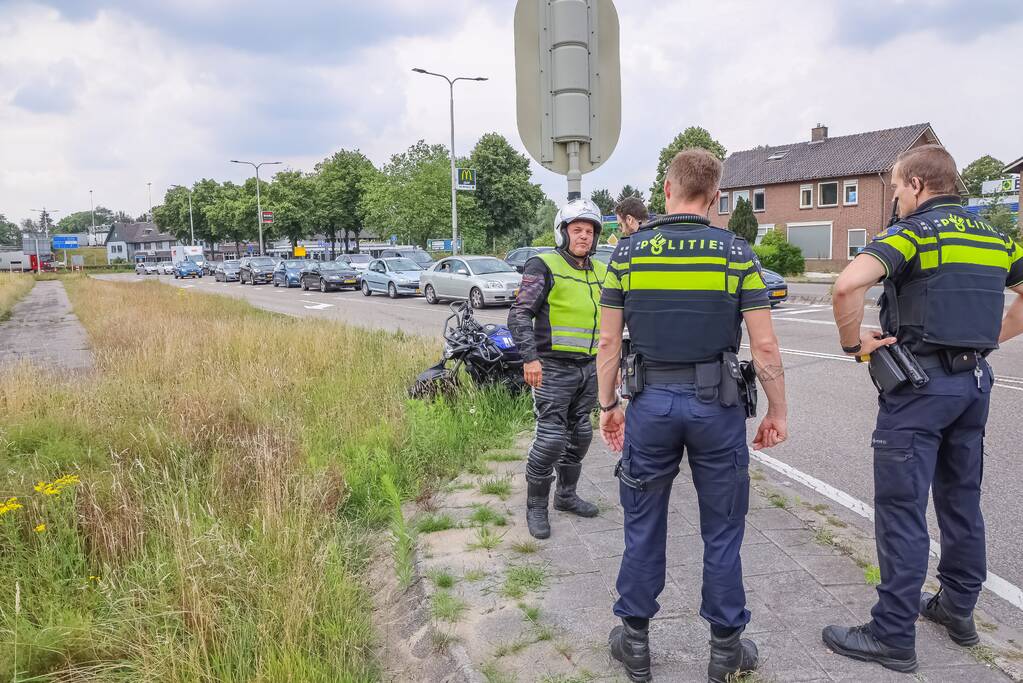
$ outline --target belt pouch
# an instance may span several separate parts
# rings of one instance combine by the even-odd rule
[[[721,362],[716,361],[709,363],[699,363],[695,365],[695,381],[697,397],[700,402],[708,404],[718,400],[720,386],[722,377]]]
[[[739,403],[739,383],[741,376],[740,365],[737,355],[733,353],[727,352],[723,354],[720,370],[719,402],[724,407],[736,407]]]

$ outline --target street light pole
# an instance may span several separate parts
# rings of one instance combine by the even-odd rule
[[[257,202],[257,223],[259,235],[259,252],[261,256],[264,255],[264,248],[262,222],[259,169],[263,165],[278,165],[284,163],[280,161],[266,162],[255,163],[248,161],[230,160],[231,163],[244,164],[251,165],[255,170]]]
[[[92,228],[92,235],[94,239],[96,231],[95,224],[95,211],[93,197],[93,190],[89,189],[90,199],[91,220]]]
[[[151,190],[152,182],[147,182],[148,191],[149,211],[149,222],[152,223],[153,221],[153,216],[152,201]]]
[[[472,81],[487,81],[487,77],[457,77],[453,79],[443,74],[430,72],[420,68],[412,68],[413,72],[442,78],[449,84],[450,100],[450,119],[451,191],[452,217],[452,254],[458,254],[457,188],[455,142],[454,95],[454,83],[461,80]]]

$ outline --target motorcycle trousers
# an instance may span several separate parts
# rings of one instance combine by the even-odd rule
[[[572,465],[581,463],[592,441],[593,433],[590,414],[597,405],[597,387],[595,362],[579,363],[545,357],[542,361],[542,386],[533,389],[534,411],[536,418],[536,435],[528,456],[526,471],[527,478],[538,480],[551,478],[556,465]]]

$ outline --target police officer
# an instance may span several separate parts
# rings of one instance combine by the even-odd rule
[[[509,328],[524,361],[524,378],[533,389],[536,436],[529,453],[526,469],[527,489],[527,523],[530,534],[537,539],[549,538],[551,532],[548,515],[548,502],[551,483],[556,470],[557,486],[554,498],[554,509],[592,518],[598,514],[597,506],[579,497],[576,492],[584,458],[592,439],[590,416],[596,406],[596,381],[594,365],[599,331],[599,296],[606,273],[605,265],[592,258],[603,225],[599,208],[591,200],[577,199],[566,204],[557,214],[554,226],[556,250],[533,257],[526,262],[518,296],[509,313]]]
[[[753,445],[761,449],[781,443],[787,434],[783,371],[762,273],[749,244],[729,231],[711,226],[706,216],[718,200],[722,164],[706,150],[692,149],[679,153],[668,167],[664,186],[667,214],[646,224],[612,255],[602,299],[602,323],[597,364],[602,438],[623,457],[616,469],[624,515],[625,549],[616,585],[620,596],[613,610],[624,622],[609,634],[610,654],[624,664],[631,681],[651,681],[648,624],[660,608],[656,600],[664,586],[667,516],[672,484],[686,450],[699,503],[701,533],[704,543],[703,596],[700,614],[711,624],[709,680],[717,682],[757,667],[757,646],[740,637],[751,615],[746,608],[740,557],[749,492],[745,413],[733,371],[745,320],[755,365],[770,403]],[[633,396],[626,415],[614,393],[623,323],[631,330],[632,350],[643,359],[644,388]]]
[[[647,208],[640,198],[633,196],[625,198],[616,205],[615,212],[623,237],[620,239],[626,239],[639,230],[642,224],[647,221],[649,216]]]
[[[1023,248],[963,208],[958,194],[956,163],[943,147],[928,144],[902,153],[893,169],[891,182],[901,220],[875,238],[837,279],[832,303],[844,352],[859,357],[896,343],[914,356],[930,381],[919,387],[908,384],[882,392],[872,444],[874,451],[875,531],[881,578],[870,622],[856,627],[827,626],[822,639],[836,653],[903,672],[916,670],[915,623],[919,614],[944,626],[953,641],[966,647],[979,642],[972,613],[986,575],[984,524],[980,506],[984,432],[993,378],[985,356],[1003,341],[1021,332],[1019,299],[1002,325],[1005,286],[1023,295]],[[929,488],[933,490],[934,506],[941,536],[937,594],[921,593],[928,566],[929,537],[926,514]],[[886,334],[861,328],[865,292],[883,279],[885,286],[880,318]]]

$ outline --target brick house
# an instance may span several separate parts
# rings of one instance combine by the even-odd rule
[[[810,141],[759,148],[732,153],[725,161],[721,187],[722,194],[714,222],[723,226],[740,197],[751,202],[760,227],[758,240],[771,229],[784,231],[788,240],[802,249],[809,270],[841,271],[869,240],[887,225],[891,210],[890,170],[899,154],[912,147],[940,142],[928,122],[915,125],[838,137],[828,137],[828,127],[819,125],[812,129]],[[965,193],[965,187],[960,180],[961,192]]]

